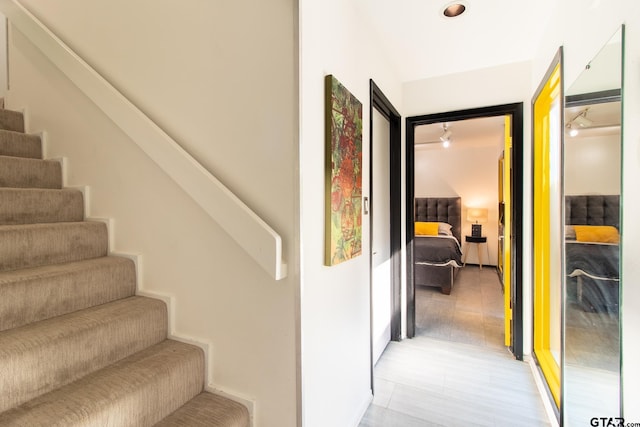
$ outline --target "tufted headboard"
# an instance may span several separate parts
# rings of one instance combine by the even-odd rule
[[[610,225],[619,229],[620,215],[620,195],[574,195],[572,196],[565,196],[565,225]]]
[[[415,198],[414,209],[415,221],[440,222],[445,222],[452,225],[452,234],[461,242],[461,197],[452,197],[450,198]]]

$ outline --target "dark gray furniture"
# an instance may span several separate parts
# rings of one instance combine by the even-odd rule
[[[430,222],[445,222],[452,226],[451,232],[460,243],[461,239],[461,201],[460,197],[453,197],[451,198],[415,198],[415,202],[414,211],[415,221]],[[458,267],[450,265],[442,266],[419,264],[428,260],[420,257],[414,249],[414,280],[416,285],[436,287],[440,287],[443,293],[448,295],[451,292]],[[415,245],[418,238],[414,238],[414,245]]]

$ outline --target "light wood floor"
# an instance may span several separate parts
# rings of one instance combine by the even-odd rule
[[[516,361],[503,345],[504,336],[502,330],[503,317],[501,288],[495,269],[485,266],[481,272],[478,267],[466,265],[457,276],[451,295],[443,295],[435,288],[416,288],[416,337],[398,342],[391,342],[376,365],[374,372],[374,399],[360,423],[360,427],[475,426],[550,426],[528,364]]]

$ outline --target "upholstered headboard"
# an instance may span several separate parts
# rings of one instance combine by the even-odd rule
[[[571,196],[565,196],[565,225],[608,225],[613,226],[619,229],[620,213],[620,195],[575,195]]]
[[[415,198],[415,202],[414,211],[415,221],[440,222],[445,222],[452,225],[452,234],[461,242],[461,197],[453,197],[451,198]]]

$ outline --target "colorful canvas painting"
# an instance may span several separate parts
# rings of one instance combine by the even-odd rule
[[[360,255],[362,251],[362,105],[332,74],[325,77],[325,135],[326,141],[325,164],[325,247],[325,264],[330,266],[338,264]]]

